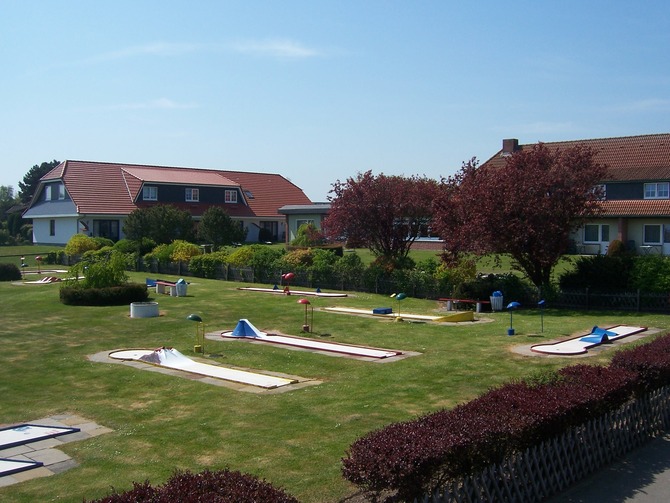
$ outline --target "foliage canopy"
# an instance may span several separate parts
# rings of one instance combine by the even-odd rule
[[[600,192],[596,185],[605,177],[606,167],[595,162],[593,149],[580,145],[566,149],[552,150],[540,143],[528,149],[517,151],[508,158],[504,167],[480,166],[475,158],[464,164],[460,172],[441,183],[441,190],[435,201],[433,226],[445,243],[446,257],[468,251],[483,255],[487,253],[507,253],[513,258],[516,268],[524,272],[536,286],[549,285],[553,267],[569,249],[571,233],[588,219],[597,215],[600,210],[598,203]]]
[[[381,175],[374,176],[370,170],[344,182],[338,181],[333,184],[330,211],[323,225],[327,236],[333,240],[346,239],[350,245],[355,243],[368,247],[375,256],[380,257],[391,263],[399,262],[406,258],[412,244],[423,230],[427,228],[432,216],[431,202],[438,186],[436,181],[423,177],[415,176],[409,177]]]

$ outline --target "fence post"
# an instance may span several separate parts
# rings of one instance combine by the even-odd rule
[[[589,289],[590,288],[586,287],[586,310],[589,310],[590,308]]]
[[[636,310],[639,314],[641,308],[640,303],[641,305],[641,294],[640,289],[637,289],[636,300]]]

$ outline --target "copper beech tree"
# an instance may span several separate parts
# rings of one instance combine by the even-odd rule
[[[327,237],[336,240],[345,240],[351,245],[368,247],[378,260],[382,260],[386,265],[396,265],[406,258],[412,244],[423,230],[427,230],[432,214],[432,201],[438,186],[435,180],[417,176],[407,177],[380,174],[376,176],[368,171],[343,182],[339,180],[333,184],[330,197],[331,207],[323,226]]]
[[[568,252],[571,233],[588,219],[597,215],[600,210],[598,202],[602,196],[598,183],[605,178],[606,166],[595,162],[593,150],[582,145],[564,149],[550,149],[541,142],[529,148],[517,151],[507,158],[504,166],[481,165],[473,158],[454,176],[442,181],[439,193],[435,200],[433,228],[444,241],[446,258],[455,258],[462,252],[510,254],[517,269],[522,270],[537,287],[550,284],[551,271],[562,255]]]

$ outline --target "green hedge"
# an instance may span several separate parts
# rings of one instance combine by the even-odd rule
[[[105,306],[129,304],[135,302],[145,302],[148,298],[149,294],[145,284],[135,283],[130,283],[120,286],[101,288],[84,288],[77,286],[73,286],[63,285],[60,290],[60,298],[61,302],[67,305]]]

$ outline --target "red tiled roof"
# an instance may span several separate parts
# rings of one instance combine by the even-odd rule
[[[596,162],[608,165],[608,178],[604,181],[651,180],[670,180],[670,133],[659,134],[580,140],[557,142],[547,142],[543,144],[552,149],[566,149],[581,144],[592,148],[597,152],[595,158]],[[495,166],[504,166],[506,157],[502,154],[502,149],[483,164]],[[518,145],[518,150],[531,147],[536,144]]]
[[[226,171],[225,176],[238,183],[246,194],[247,202],[255,214],[259,216],[276,218],[283,217],[278,211],[283,205],[312,204],[311,200],[307,197],[301,189],[280,175],[268,173],[252,173],[236,171]]]
[[[670,215],[670,200],[661,199],[657,200],[616,200],[604,201],[601,203],[603,210],[602,216],[611,217],[631,217],[654,216],[666,216]]]
[[[189,168],[149,167],[131,166],[121,167],[122,170],[139,179],[145,182],[166,183],[170,183],[182,185],[186,185],[190,184],[202,186],[204,185],[237,187],[239,185],[226,177],[222,172],[210,170]]]
[[[241,187],[242,191],[252,194],[253,198],[247,197],[248,208],[241,204],[225,206],[231,216],[281,217],[277,210],[284,205],[293,204],[312,204],[304,192],[287,179],[278,174],[222,171],[190,168],[138,165],[68,160],[61,163],[42,178],[43,181],[62,178],[69,194],[79,213],[100,214],[128,214],[138,207],[134,202],[144,182],[186,184],[191,184],[195,186],[212,185],[231,187]],[[195,216],[201,215],[209,205],[194,203],[181,203],[177,206],[187,209]]]

